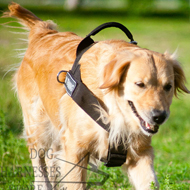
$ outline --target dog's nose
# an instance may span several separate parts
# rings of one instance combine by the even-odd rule
[[[157,124],[159,125],[163,123],[165,120],[167,116],[167,115],[166,111],[155,110],[154,109],[153,114],[152,118],[153,116],[153,121]]]

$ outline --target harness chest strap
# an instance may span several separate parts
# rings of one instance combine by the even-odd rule
[[[96,28],[83,39],[78,46],[76,54],[76,58],[72,68],[70,71],[60,71],[57,76],[57,78],[58,82],[63,83],[65,86],[67,93],[78,105],[80,107],[97,123],[104,129],[108,132],[109,132],[109,128],[110,124],[106,124],[102,121],[100,112],[98,111],[97,110],[97,106],[101,106],[97,98],[88,88],[82,81],[81,78],[80,66],[79,62],[83,54],[91,47],[96,43],[90,38],[91,35],[95,35],[96,34],[103,29],[109,27],[116,27],[121,29],[128,37],[131,41],[130,43],[137,44],[133,39],[132,35],[129,31],[129,30],[119,23],[113,22],[109,22],[111,23],[106,23]],[[125,163],[127,155],[127,150],[124,146],[123,143],[119,143],[121,144],[116,148],[109,145],[107,158],[105,159],[102,158],[101,161],[103,161],[107,167],[113,167],[120,166],[124,163]],[[59,79],[59,75],[63,72],[67,72],[65,80],[65,82],[61,82]]]

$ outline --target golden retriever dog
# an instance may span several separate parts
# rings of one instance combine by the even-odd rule
[[[80,61],[81,76],[83,83],[87,86],[106,108],[106,112],[101,111],[105,122],[110,122],[110,131],[109,133],[101,127],[84,112],[72,99],[66,92],[64,85],[57,81],[57,75],[61,70],[70,71],[76,57],[76,49],[82,38],[71,32],[58,32],[54,23],[50,21],[43,21],[32,13],[15,3],[9,5],[9,11],[4,14],[5,17],[15,17],[25,26],[29,29],[28,46],[22,62],[17,71],[14,77],[20,103],[22,108],[23,114],[24,129],[30,153],[30,157],[34,168],[35,186],[41,189],[59,189],[64,188],[70,190],[86,189],[87,167],[90,158],[97,160],[107,157],[109,144],[117,148],[119,138],[128,150],[126,161],[121,167],[126,171],[131,182],[136,190],[149,190],[152,182],[159,188],[159,185],[155,173],[153,163],[154,157],[151,145],[151,138],[158,130],[160,125],[164,123],[169,116],[173,96],[181,92],[190,93],[185,85],[185,78],[184,73],[180,65],[173,55],[158,53],[121,40],[114,40],[100,41],[87,50],[82,57]],[[65,76],[63,72],[58,78],[64,82]]]

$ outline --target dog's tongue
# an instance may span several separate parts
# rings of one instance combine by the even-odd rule
[[[146,128],[152,130],[154,130],[154,126],[150,127],[152,126],[150,124],[146,122]]]
[[[155,132],[157,132],[159,128],[159,126],[157,125],[150,125],[149,123],[145,122],[145,124],[146,128]]]

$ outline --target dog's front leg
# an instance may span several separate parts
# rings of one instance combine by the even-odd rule
[[[88,154],[81,156],[80,156],[73,154],[69,154],[67,153],[65,166],[65,170],[64,177],[65,185],[63,186],[67,187],[67,190],[84,190],[86,186],[86,181],[87,165],[89,157]]]
[[[88,163],[89,158],[89,154],[87,153],[83,153],[85,152],[84,149],[82,149],[75,140],[74,141],[72,137],[66,140],[65,147],[65,159],[63,170],[61,173],[62,174],[60,184],[61,182],[67,190],[84,190],[86,186],[87,165]]]
[[[154,184],[155,189],[158,190],[159,188],[159,186],[156,175],[155,174],[153,163],[153,159],[154,159],[153,153],[149,153],[153,151],[148,151],[144,153],[141,153],[140,157],[136,160],[132,159],[129,161],[128,160],[127,169],[128,175],[131,182],[134,186],[136,190],[151,190],[151,183],[152,185]]]

